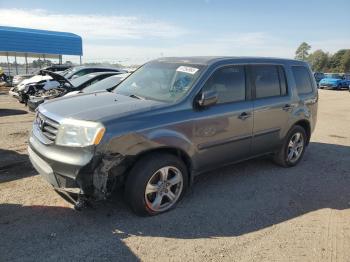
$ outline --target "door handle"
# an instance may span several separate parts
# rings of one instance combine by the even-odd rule
[[[285,104],[287,105],[284,105],[282,109],[285,111],[288,111],[292,109],[294,107],[290,104]]]
[[[244,120],[250,117],[252,115],[250,113],[242,112],[238,117],[239,119]]]

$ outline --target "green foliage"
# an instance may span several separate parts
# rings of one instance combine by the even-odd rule
[[[307,60],[310,64],[311,65],[313,70],[317,72],[322,72],[326,70],[328,65],[329,59],[329,55],[321,50],[316,50],[308,56]]]
[[[297,49],[295,53],[296,54],[295,59],[301,60],[309,62],[311,66],[313,71],[318,72],[328,72],[349,73],[350,71],[350,49],[343,49],[339,50],[335,53],[333,55],[325,52],[319,49],[309,54],[311,46],[303,41]]]
[[[52,65],[52,64],[51,60],[47,60],[45,59],[43,60],[39,58],[40,59],[34,60],[33,59],[32,66],[35,68],[41,68],[43,67]]]
[[[304,42],[302,43],[301,43],[299,47],[297,49],[295,53],[295,59],[301,60],[304,61],[308,58],[310,49],[311,49],[311,46],[305,42]]]
[[[340,66],[340,70],[343,72],[350,72],[350,49],[347,49],[345,53],[343,55],[341,59]]]

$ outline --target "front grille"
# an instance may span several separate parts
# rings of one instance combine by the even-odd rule
[[[49,118],[42,114],[42,113],[38,112],[34,123],[34,126],[33,131],[34,129],[36,135],[43,143],[48,144],[53,143],[55,140],[57,133],[58,133],[59,123]]]

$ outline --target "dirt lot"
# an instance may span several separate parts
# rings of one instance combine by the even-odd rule
[[[0,92],[0,261],[133,261],[137,260],[184,261],[350,261],[350,93],[346,91],[321,91],[320,95],[318,125],[303,160],[296,168],[286,169],[276,166],[268,159],[257,159],[208,173],[198,178],[193,188],[175,210],[156,217],[140,218],[131,213],[118,194],[109,201],[97,204],[93,209],[77,212],[56,194],[44,180],[31,168],[26,153],[26,141],[33,117],[23,106],[7,96],[5,92]]]

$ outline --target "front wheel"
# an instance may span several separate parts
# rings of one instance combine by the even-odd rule
[[[173,155],[156,153],[142,158],[135,164],[128,176],[125,188],[125,198],[128,203],[134,212],[139,215],[154,215],[162,213],[174,208],[183,195],[187,187],[188,181],[188,174],[186,166],[180,159]]]
[[[297,165],[302,158],[305,150],[307,138],[306,133],[303,127],[296,125],[289,131],[283,144],[280,150],[276,153],[274,157],[274,161],[278,164],[284,167],[291,167]]]

